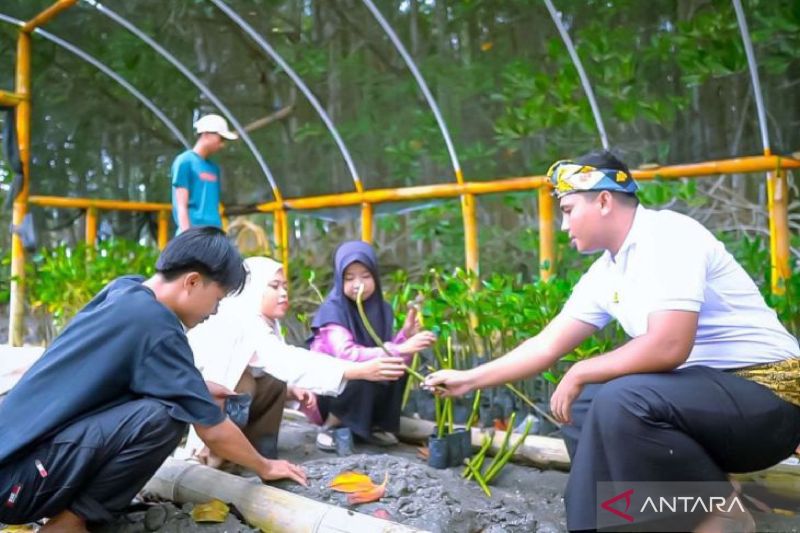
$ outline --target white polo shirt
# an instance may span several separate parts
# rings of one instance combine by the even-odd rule
[[[618,321],[629,336],[634,338],[647,333],[648,314],[655,311],[680,310],[699,312],[698,327],[694,346],[688,359],[682,366],[702,365],[723,369],[736,368],[800,357],[798,342],[780,323],[775,312],[767,306],[754,282],[714,235],[692,218],[669,210],[655,211],[638,206],[632,227],[615,258],[607,251],[597,259],[576,285],[561,313],[603,329],[613,318]]]

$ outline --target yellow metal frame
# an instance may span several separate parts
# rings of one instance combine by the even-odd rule
[[[465,182],[461,169],[456,169],[456,183],[451,183],[390,189],[364,190],[359,181],[355,192],[289,199],[284,199],[275,191],[275,200],[256,206],[257,211],[274,214],[274,237],[278,255],[288,275],[289,230],[288,211],[357,206],[361,208],[361,238],[369,243],[373,240],[374,205],[387,202],[414,201],[460,197],[465,237],[465,263],[467,269],[479,273],[479,250],[477,208],[477,195],[537,190],[539,210],[540,252],[540,277],[548,280],[555,272],[554,234],[555,202],[550,193],[550,186],[546,176],[531,176],[480,182]],[[15,92],[0,91],[0,104],[16,106],[17,130],[23,173],[22,189],[14,202],[12,220],[15,226],[21,225],[29,204],[46,207],[82,209],[86,211],[86,242],[96,242],[98,213],[102,210],[119,210],[158,213],[158,244],[161,249],[167,244],[171,204],[112,200],[42,196],[29,196],[30,172],[30,148],[31,84],[30,69],[31,47],[30,33],[64,10],[74,5],[78,0],[59,0],[24,24],[18,35]],[[778,157],[765,150],[764,155],[635,170],[633,174],[637,180],[666,179],[712,176],[723,174],[767,172],[772,288],[774,294],[783,294],[785,281],[790,275],[790,249],[788,223],[788,194],[786,170],[800,168],[800,161]],[[25,258],[21,238],[14,232],[11,245],[11,271],[10,344],[20,346],[23,339]]]

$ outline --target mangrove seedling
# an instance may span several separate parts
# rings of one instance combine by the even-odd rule
[[[524,429],[523,433],[510,449],[505,452],[500,459],[494,466],[494,468],[490,467],[485,474],[484,478],[487,484],[491,482],[500,472],[505,465],[517,451],[519,447],[526,439],[532,427],[533,419],[529,418]],[[510,429],[507,435],[511,433]]]
[[[361,285],[358,290],[357,294],[356,303],[359,314],[368,333],[372,339],[388,356],[392,357],[394,356],[386,347],[382,339],[377,334],[374,329],[365,312],[363,305],[363,297],[364,285]],[[421,382],[423,382],[425,378],[415,370],[404,364],[404,368],[407,373]]]

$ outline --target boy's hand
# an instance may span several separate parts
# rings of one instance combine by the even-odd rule
[[[305,487],[308,486],[306,474],[305,470],[299,466],[284,460],[266,460],[265,468],[259,472],[259,476],[266,481],[284,479],[290,479]]]

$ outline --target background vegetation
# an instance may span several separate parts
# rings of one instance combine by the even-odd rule
[[[556,0],[596,92],[613,149],[632,165],[681,163],[762,153],[753,96],[738,26],[729,0]],[[599,146],[589,106],[563,45],[541,0],[380,0],[375,2],[409,48],[441,106],[469,181],[541,173],[555,159],[574,156]],[[498,355],[537,330],[558,310],[591,258],[575,255],[559,235],[557,280],[546,284],[538,280],[538,215],[534,193],[479,198],[481,289],[473,294],[466,291],[468,277],[457,269],[463,264],[463,232],[458,201],[378,205],[376,235],[387,293],[399,310],[417,290],[426,294],[425,320],[456,340],[459,366]],[[231,0],[227,2],[275,46],[312,88],[341,131],[367,189],[453,181],[445,147],[432,117],[406,68],[360,0]],[[32,194],[169,201],[169,165],[182,147],[144,107],[96,70],[40,38],[33,37],[33,85]],[[287,197],[354,190],[339,153],[312,109],[279,69],[213,5],[202,0],[110,0],[107,4],[157,40],[203,80],[247,126]],[[154,220],[143,215],[103,213],[101,227],[106,240],[91,250],[82,245],[83,215],[78,211],[34,208],[40,248],[29,263],[29,304],[36,319],[29,339],[46,340],[110,279],[125,273],[150,274],[154,258]],[[752,174],[648,184],[641,193],[645,204],[686,212],[716,232],[752,276],[793,334],[800,333],[799,278],[795,274],[783,298],[770,296],[765,176]],[[189,137],[193,118],[214,108],[165,61],[123,29],[82,3],[47,25],[47,30],[82,47],[112,67],[153,100]],[[800,4],[794,0],[744,0],[760,70],[773,152],[790,155],[800,150]],[[297,320],[287,324],[295,340],[304,337],[304,321],[319,302],[308,279],[324,291],[330,284],[330,253],[338,242],[359,236],[356,209],[291,214],[292,287]],[[225,204],[240,209],[271,199],[266,181],[243,143],[237,141],[220,154]],[[16,29],[0,23],[0,89],[12,90]],[[793,272],[800,272],[800,212],[796,176],[789,173]],[[0,11],[25,20],[49,4],[50,0],[3,0]],[[8,298],[8,233],[0,231],[0,304]],[[624,339],[618,330],[583,345],[573,356],[586,357]],[[563,369],[522,385],[534,398],[542,399]],[[7,195],[12,176],[0,160],[0,196]],[[271,231],[271,218],[254,214],[249,219]],[[8,227],[10,211],[0,209],[0,227]],[[467,326],[471,314],[480,318],[474,335]]]

